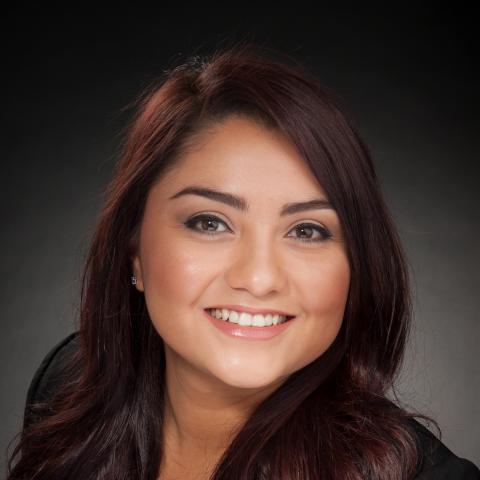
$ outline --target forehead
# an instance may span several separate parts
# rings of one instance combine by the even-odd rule
[[[190,139],[186,147],[179,155],[174,168],[159,183],[176,187],[194,182],[219,186],[235,191],[238,187],[238,193],[277,191],[297,196],[321,195],[325,198],[325,193],[293,144],[284,134],[277,129],[267,128],[250,119],[238,116],[233,116],[208,128]]]

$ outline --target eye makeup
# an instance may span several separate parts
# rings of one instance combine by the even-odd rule
[[[193,216],[183,223],[186,228],[203,235],[215,236],[227,232],[231,232],[231,229],[227,226],[225,221],[214,215],[205,213]],[[316,243],[328,241],[333,236],[327,228],[317,224],[304,222],[295,226],[291,231],[295,231],[312,232],[310,236],[304,237],[291,237],[305,243]],[[199,223],[204,226],[208,225],[214,228],[220,224],[225,226],[226,230],[205,230],[197,228],[196,227]],[[315,233],[319,234],[315,237]]]

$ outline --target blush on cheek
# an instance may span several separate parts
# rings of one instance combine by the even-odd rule
[[[304,290],[309,293],[306,302],[307,307],[314,315],[323,316],[332,316],[332,318],[343,318],[343,315],[347,300],[350,282],[350,272],[348,263],[345,258],[338,261],[329,263],[324,265],[318,270],[316,270],[315,278],[310,280],[310,288]]]
[[[178,302],[178,307],[186,306],[194,303],[210,279],[210,274],[215,265],[208,256],[197,254],[190,245],[186,246],[179,242],[175,244],[168,242],[160,242],[155,245],[155,249],[151,249],[147,254],[145,277],[146,288],[152,291],[153,295],[160,295],[164,298],[168,298],[168,302]]]

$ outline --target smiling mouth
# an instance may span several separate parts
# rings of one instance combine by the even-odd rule
[[[246,312],[242,312],[233,310],[223,309],[208,308],[204,311],[211,317],[229,324],[234,324],[245,327],[261,327],[259,328],[274,327],[286,323],[295,318],[295,316],[272,314],[255,314],[253,315]]]

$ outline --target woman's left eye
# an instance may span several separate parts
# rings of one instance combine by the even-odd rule
[[[202,234],[213,235],[227,231],[231,231],[223,220],[215,216],[203,214],[192,217],[183,224],[188,228]],[[296,226],[290,231],[304,232],[308,235],[305,237],[295,237],[302,242],[321,242],[327,240],[332,237],[332,236],[328,229],[316,224],[308,223],[304,223]],[[219,224],[227,226],[224,230],[216,230]],[[200,228],[196,228],[197,224],[201,226]]]
[[[307,223],[303,223],[305,224],[300,224],[294,227],[293,231],[298,231],[307,232],[307,237],[297,237],[300,241],[307,242],[320,242],[325,241],[332,237],[332,235],[328,229],[319,225],[315,224]],[[317,232],[319,235],[315,237],[313,232]]]

